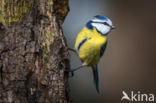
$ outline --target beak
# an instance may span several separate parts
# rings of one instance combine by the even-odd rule
[[[111,29],[115,29],[116,27],[112,25],[111,28]]]

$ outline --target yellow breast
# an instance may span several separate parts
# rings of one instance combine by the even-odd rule
[[[88,66],[96,65],[98,62],[100,58],[100,51],[101,47],[106,41],[106,37],[102,35],[98,32],[97,32],[95,28],[92,30],[90,30],[85,27],[84,27],[78,35],[76,39],[75,45],[75,49],[76,49],[79,55],[79,57],[83,63],[84,63]],[[83,44],[82,43],[82,41],[85,39],[87,39]],[[80,45],[81,43],[82,45]]]

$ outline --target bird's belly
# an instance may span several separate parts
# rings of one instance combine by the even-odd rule
[[[96,65],[99,61],[100,56],[100,52],[98,46],[96,45],[92,42],[93,43],[87,42],[86,43],[86,44],[81,47],[79,52],[79,56],[82,62],[86,64],[88,66],[92,66]]]

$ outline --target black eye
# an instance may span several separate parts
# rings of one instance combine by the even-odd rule
[[[106,22],[103,22],[104,25],[110,25]]]

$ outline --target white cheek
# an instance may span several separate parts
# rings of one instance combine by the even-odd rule
[[[96,23],[92,23],[92,24],[97,30],[103,34],[105,34],[109,33],[109,32],[111,28],[108,26],[101,24]]]
[[[108,19],[107,23],[110,25],[112,25],[112,21]]]

